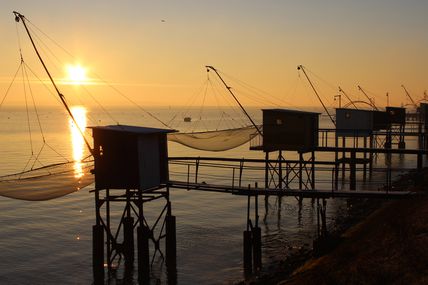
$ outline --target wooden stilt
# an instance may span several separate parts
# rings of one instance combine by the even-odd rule
[[[150,279],[150,269],[149,246],[149,238],[150,230],[146,226],[142,225],[137,228],[138,260],[138,279],[140,284],[148,284]]]
[[[129,269],[133,267],[134,257],[134,219],[131,217],[125,217],[123,222],[124,236],[123,246],[125,261],[125,266],[128,270]]]
[[[350,190],[356,190],[356,155],[355,151],[351,151],[350,164]]]
[[[167,215],[165,219],[166,219],[166,260],[167,266],[176,266],[176,217],[171,215]]]
[[[93,270],[94,284],[96,285],[100,284],[104,284],[104,230],[102,225],[94,225],[93,228]]]
[[[262,261],[262,255],[261,244],[262,246],[261,239],[261,231],[260,227],[257,226],[252,229],[252,240],[253,254],[253,258],[254,270],[257,271],[261,269]]]
[[[244,266],[244,270],[245,274],[250,274],[252,271],[252,238],[251,231],[247,230],[243,232],[243,252]]]

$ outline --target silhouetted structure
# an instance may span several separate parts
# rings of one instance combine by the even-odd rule
[[[125,259],[125,274],[132,276],[132,270],[134,258],[134,228],[137,228],[138,275],[140,283],[149,283],[150,266],[149,241],[153,241],[155,254],[160,250],[160,241],[165,238],[167,268],[175,268],[176,253],[175,246],[175,217],[171,215],[171,205],[169,200],[168,171],[167,133],[173,132],[173,130],[117,125],[111,126],[93,127],[94,149],[95,198],[96,208],[96,224],[93,228],[93,266],[95,283],[104,284],[104,263],[106,263],[110,273],[114,262],[122,257]],[[164,197],[166,202],[156,221],[151,226],[143,211],[143,205],[148,202],[156,200]],[[124,203],[123,213],[115,231],[110,213],[110,206],[112,202]],[[105,217],[101,213],[101,207],[105,207]],[[119,234],[122,230],[123,236],[122,240]],[[104,239],[107,247],[104,252]],[[164,217],[164,223],[158,222]]]

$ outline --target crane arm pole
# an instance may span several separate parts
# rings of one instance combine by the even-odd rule
[[[59,90],[57,86],[45,64],[35,44],[27,26],[25,20],[26,19],[24,15],[20,14],[19,12],[13,11],[13,12],[15,16],[15,21],[17,22],[21,21],[23,24],[27,34],[28,35],[34,49],[44,69],[48,76],[58,95],[61,101],[72,120],[82,137],[88,149],[93,156],[93,150],[90,145],[83,133],[72,113],[66,101],[64,96]]]
[[[237,103],[243,112],[248,118],[252,124],[256,129],[259,134],[263,137],[263,134],[259,128],[252,119],[245,109],[241,104],[237,98],[231,90],[231,87],[229,87],[220,75],[216,69],[212,66],[206,66],[208,72],[210,71],[208,70],[213,70],[220,79],[228,91]]]
[[[354,102],[352,99],[351,101],[351,99],[340,86],[338,87],[339,91],[340,92],[345,95],[345,96],[355,108],[356,109],[358,110],[358,108]]]
[[[406,94],[409,98],[414,106],[417,108],[417,105],[413,99],[410,95],[409,93],[403,84],[401,86],[404,90]]]
[[[361,85],[358,85],[358,89],[362,92],[369,101],[373,107],[374,107],[377,112],[378,110],[378,108],[377,107],[372,100],[360,86]]]
[[[324,104],[319,95],[310,79],[307,74],[303,66],[301,65],[300,64],[297,68],[298,70],[302,70],[305,76],[309,83],[316,95],[321,104],[332,122],[334,125],[335,127],[336,125],[336,124],[333,118]]]

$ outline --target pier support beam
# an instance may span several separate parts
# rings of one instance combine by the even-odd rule
[[[141,284],[148,284],[150,279],[150,264],[149,245],[150,231],[145,225],[137,227],[137,232],[138,255],[138,279]]]
[[[350,190],[356,190],[356,155],[355,151],[351,151],[350,158]]]
[[[328,234],[327,228],[326,215],[326,211],[327,203],[326,199],[322,199],[322,205],[320,202],[318,197],[317,202],[317,238],[313,243],[313,247],[315,256],[320,256],[324,254],[329,248],[331,245],[331,239]]]
[[[176,223],[175,218],[171,213],[171,205],[169,199],[169,190],[167,186],[157,188],[148,190],[132,189],[116,189],[112,190],[102,189],[95,190],[97,224],[93,228],[93,272],[95,284],[103,284],[104,270],[104,263],[109,270],[109,274],[117,272],[124,272],[123,280],[132,279],[135,258],[138,262],[137,269],[139,284],[150,284],[151,263],[158,254],[166,259],[160,259],[167,264],[168,280],[172,280],[171,284],[176,283]],[[162,199],[166,199],[166,203],[160,208],[158,217],[154,220],[144,215],[143,204]],[[111,208],[112,203],[123,204],[121,219],[115,219],[113,215],[117,215],[117,207]],[[163,239],[165,243],[165,251],[159,247]],[[117,271],[118,267],[123,265],[124,259],[124,271]],[[137,251],[137,257],[135,257],[135,247]],[[100,193],[106,194],[100,198]],[[133,233],[136,228],[137,234]],[[105,211],[100,210],[105,207]],[[137,239],[135,246],[135,238]]]
[[[124,230],[123,252],[124,253],[125,261],[125,267],[130,270],[133,266],[134,258],[134,219],[131,217],[125,217],[123,222]]]
[[[102,225],[94,225],[93,228],[93,270],[94,284],[96,285],[100,284],[104,284],[104,230]]]
[[[166,249],[166,263],[168,267],[175,267],[176,265],[176,217],[171,215],[167,215],[166,218],[166,245],[165,243]]]
[[[262,248],[261,229],[258,224],[259,220],[258,209],[258,195],[255,195],[254,210],[255,215],[254,218],[254,224],[250,218],[251,204],[251,195],[248,195],[247,200],[247,227],[243,234],[243,258],[244,272],[246,276],[247,276],[253,272],[257,272],[261,269],[262,263]],[[255,187],[257,188],[257,183]],[[250,184],[249,189],[250,191]]]
[[[386,149],[390,149],[392,146],[392,136],[391,131],[389,128],[386,133],[384,148]]]
[[[262,259],[261,242],[262,244],[261,237],[261,228],[257,226],[252,229],[252,239],[253,255],[253,259],[254,269],[257,273],[261,268],[262,263]]]
[[[252,273],[252,238],[251,231],[247,230],[243,232],[243,255],[244,275],[248,275]]]

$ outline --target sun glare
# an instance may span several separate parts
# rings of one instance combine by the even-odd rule
[[[70,109],[76,121],[79,128],[78,129],[70,118],[69,127],[70,125],[72,143],[73,153],[73,158],[75,162],[74,168],[75,172],[75,178],[79,178],[83,176],[83,173],[81,161],[83,158],[85,144],[82,135],[79,130],[79,129],[84,132],[87,124],[86,119],[86,112],[87,112],[85,108],[80,106],[75,106]]]
[[[84,84],[88,82],[88,78],[86,74],[87,73],[87,69],[78,64],[72,65],[70,64],[66,66],[67,76],[67,82],[70,84],[76,85],[80,85]]]

